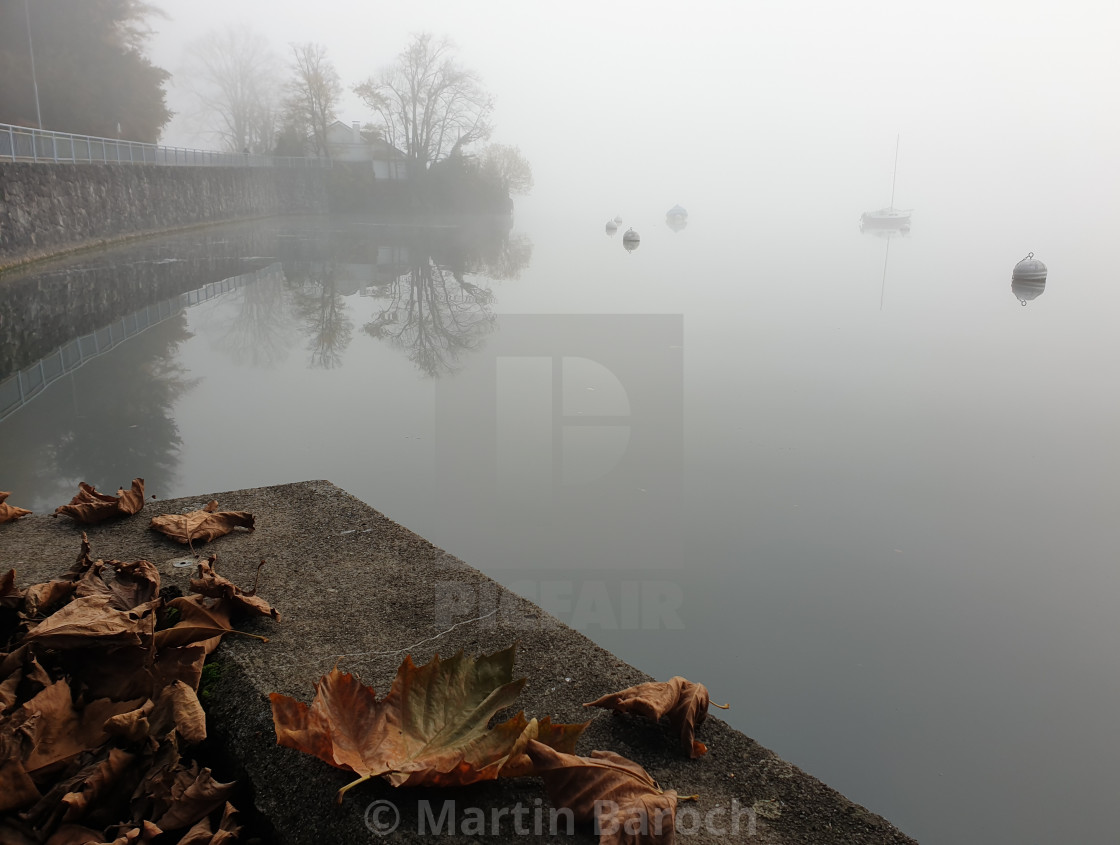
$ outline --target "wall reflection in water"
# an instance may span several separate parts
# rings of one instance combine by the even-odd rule
[[[447,373],[494,328],[492,280],[516,279],[532,256],[528,240],[510,236],[508,218],[438,226],[391,225],[353,218],[311,218],[234,226],[112,250],[5,279],[9,293],[0,304],[0,452],[3,489],[19,490],[20,501],[41,512],[69,500],[79,480],[106,489],[143,475],[151,490],[173,490],[182,445],[175,408],[203,378],[235,378],[230,373],[190,371],[181,349],[201,329],[228,361],[238,367],[273,368],[302,348],[309,368],[339,368],[357,328],[401,351],[428,377]]]

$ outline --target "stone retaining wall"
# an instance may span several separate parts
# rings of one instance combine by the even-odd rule
[[[0,269],[76,248],[130,236],[201,224],[280,214],[324,213],[328,210],[326,170],[222,167],[168,167],[98,164],[0,163]]]

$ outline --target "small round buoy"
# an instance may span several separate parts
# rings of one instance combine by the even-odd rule
[[[1032,252],[1014,266],[1012,279],[1016,281],[1039,282],[1045,282],[1047,275],[1047,268],[1045,264],[1039,260],[1034,258],[1034,253]]]
[[[627,250],[632,251],[640,244],[640,236],[631,228],[623,235],[623,243]]]
[[[613,222],[616,224],[620,224],[624,221],[623,220],[620,215],[616,215]]]
[[[608,220],[605,227],[606,234],[613,236],[617,231],[618,225],[612,220]]]
[[[1011,286],[1012,293],[1022,306],[1026,306],[1028,302],[1037,298],[1043,294],[1045,290],[1045,280],[1033,280],[1013,279]]]

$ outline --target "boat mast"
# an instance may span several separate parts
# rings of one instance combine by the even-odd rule
[[[899,145],[900,136],[896,134],[896,151],[894,165],[894,171],[892,177],[892,193],[890,205],[890,209],[893,213],[893,205],[895,193],[895,185],[897,174],[897,168]]]

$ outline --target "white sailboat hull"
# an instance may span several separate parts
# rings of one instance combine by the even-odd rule
[[[911,218],[911,210],[904,210],[889,208],[866,212],[861,217],[861,227],[876,228],[889,228],[900,229],[909,227]]]

